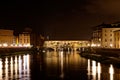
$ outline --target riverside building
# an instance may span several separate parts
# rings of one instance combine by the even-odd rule
[[[0,46],[5,47],[10,46],[14,43],[14,39],[13,30],[10,30],[0,29]]]
[[[116,30],[115,32],[114,30],[114,47],[116,48],[120,48],[120,30]]]
[[[116,41],[116,38],[119,36],[115,35],[119,33],[115,31],[120,30],[120,26],[119,23],[115,23],[113,24],[103,24],[95,27],[93,33],[91,43],[92,43],[91,46],[95,47],[110,48],[117,48],[119,43],[120,42]]]
[[[102,28],[106,26],[108,26],[108,24],[103,24],[105,23],[101,24],[97,26],[93,27],[93,31],[92,35],[91,44],[92,47],[101,47],[102,39]]]
[[[24,32],[20,34],[19,35],[19,46],[30,46],[30,34],[28,32]]]

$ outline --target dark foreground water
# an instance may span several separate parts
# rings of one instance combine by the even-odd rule
[[[74,52],[54,52],[49,52],[45,53],[40,53],[32,54],[22,55],[8,56],[1,58],[0,59],[0,80],[120,80],[120,68],[115,66],[111,64],[102,64],[93,60],[82,58],[78,53]]]

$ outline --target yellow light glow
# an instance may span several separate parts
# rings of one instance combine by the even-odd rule
[[[5,72],[6,74],[5,75],[7,79],[8,77],[8,58],[6,56],[5,61]]]
[[[88,79],[90,79],[91,72],[90,71],[91,67],[90,69],[90,59],[88,59],[88,68],[87,66],[88,74]]]
[[[101,80],[101,66],[99,62],[98,63],[97,69],[98,75],[98,80]]]
[[[97,45],[95,44],[91,44],[92,47],[95,47]]]
[[[87,45],[90,46],[90,44]]]
[[[96,80],[96,71],[97,73],[96,66],[96,61],[92,61],[92,70],[93,80]]]
[[[100,47],[100,44],[98,44],[98,47]]]
[[[9,45],[12,46],[13,46],[13,44]]]
[[[24,44],[23,46],[26,47],[30,47],[30,46],[29,42],[28,44]]]
[[[111,47],[114,45],[110,44],[110,48]]]
[[[15,44],[15,47],[17,47],[17,44]]]
[[[19,44],[19,47],[22,47],[22,44]]]
[[[94,45],[95,44],[91,44],[92,48]]]
[[[114,74],[114,70],[113,65],[110,65],[109,72],[110,74]]]
[[[2,60],[0,58],[0,80],[2,80],[3,76],[3,69]]]
[[[4,43],[3,46],[6,47],[9,45],[6,43]]]
[[[30,47],[30,44],[28,42],[27,47]]]

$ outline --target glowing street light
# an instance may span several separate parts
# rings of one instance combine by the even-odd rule
[[[90,44],[87,45],[90,46]]]
[[[15,44],[15,47],[17,47],[17,44]]]
[[[12,47],[13,47],[13,44],[9,45]]]
[[[4,43],[3,46],[6,47],[9,45],[6,43]]]
[[[92,47],[96,47],[96,44],[91,44]]]
[[[98,44],[98,47],[100,47],[100,44]]]
[[[19,44],[19,47],[22,47],[22,44]]]
[[[110,48],[111,47],[114,45],[110,44]]]

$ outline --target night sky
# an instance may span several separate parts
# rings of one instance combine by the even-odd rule
[[[42,0],[44,1],[40,0],[39,2],[34,0],[35,1],[25,1],[19,0],[15,2],[1,2],[0,5],[0,28],[9,28],[17,30],[21,30],[25,27],[29,27],[38,32],[39,32],[45,36],[49,36],[50,39],[89,39],[91,38],[92,28],[93,27],[103,23],[112,23],[120,21],[120,0]]]

